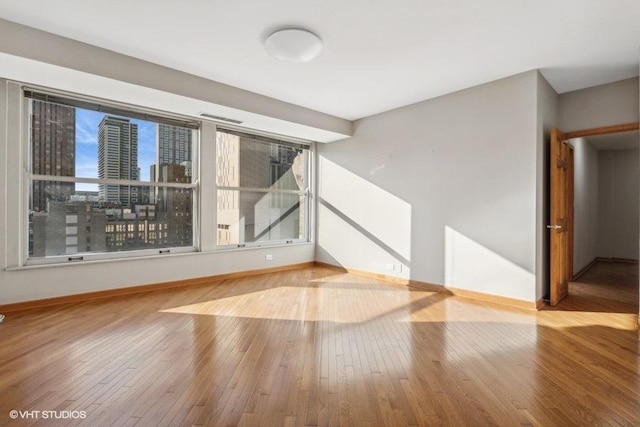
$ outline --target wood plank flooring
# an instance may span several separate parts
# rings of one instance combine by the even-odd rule
[[[626,303],[613,301],[610,310],[592,310],[569,299],[565,308],[536,312],[413,289],[320,267],[316,267],[203,285],[11,313],[0,327],[0,425],[175,426],[272,426],[537,425],[640,425],[640,344],[635,314],[614,308]],[[10,420],[9,410],[27,411],[85,411],[85,419],[57,420],[37,418]]]
[[[638,303],[639,299],[638,278],[639,265],[633,263],[625,262],[618,262],[598,261],[577,280],[569,284],[570,294],[569,304],[565,304],[565,308],[577,304],[586,304],[586,308],[597,311],[603,310],[608,311],[616,310],[621,312],[638,313]]]

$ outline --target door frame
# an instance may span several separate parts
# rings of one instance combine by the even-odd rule
[[[556,129],[558,139],[563,143],[576,138],[603,135],[617,133],[636,131],[640,131],[640,122],[629,123],[595,128],[564,132]],[[567,221],[567,234],[569,240],[565,248],[561,249],[567,252],[563,256],[567,261],[569,270],[567,276],[567,280],[572,280],[574,276],[573,273],[573,241],[574,231],[573,210],[571,207]],[[553,245],[549,244],[549,267],[551,270],[555,253]],[[549,200],[553,200],[554,196],[558,190],[550,181],[549,190]],[[550,280],[550,296],[557,290],[553,288],[558,285],[552,280]],[[571,175],[569,183],[571,187],[570,191],[573,193],[573,169]],[[548,207],[549,222],[554,221],[551,215],[551,203]],[[553,167],[553,159],[550,159],[550,168]],[[640,315],[637,322],[640,324]],[[573,197],[570,202],[573,203]],[[560,301],[554,301],[556,304]],[[551,230],[552,234],[555,231]]]

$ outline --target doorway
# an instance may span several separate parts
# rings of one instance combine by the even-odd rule
[[[570,155],[561,155],[557,165],[552,158],[551,174],[556,166],[565,175],[559,189],[552,176],[551,197],[551,242],[551,303],[556,306],[565,296],[573,294],[583,299],[591,295],[594,304],[623,299],[634,304],[638,313],[638,249],[640,214],[638,210],[640,189],[640,168],[638,123],[566,133],[556,131],[557,141]],[[561,216],[554,214],[554,202],[558,213],[558,203],[564,203]],[[572,159],[574,164],[567,164]]]
[[[637,130],[570,139],[567,143],[573,146],[574,158],[574,192],[573,269],[569,293],[593,297],[595,303],[605,304],[609,301],[617,301],[634,306],[638,304],[637,267],[639,256],[639,205],[640,181],[639,134]]]

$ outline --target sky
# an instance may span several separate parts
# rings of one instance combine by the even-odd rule
[[[100,112],[76,108],[76,177],[98,178],[98,125],[106,114]],[[156,153],[156,123],[135,119],[129,121],[138,125],[138,166],[140,170],[140,181],[149,181],[150,165],[155,163]],[[98,184],[76,184],[76,191],[98,191]]]

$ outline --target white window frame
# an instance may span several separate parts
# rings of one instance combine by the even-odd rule
[[[308,152],[308,158],[306,176],[308,186],[303,190],[288,190],[261,188],[224,186],[219,186],[216,178],[213,191],[216,209],[215,224],[215,250],[222,251],[251,249],[263,247],[272,247],[312,243],[314,235],[313,228],[315,223],[313,219],[314,209],[314,202],[313,197],[316,179],[315,174],[315,155],[316,143],[312,141],[294,138],[231,125],[225,123],[216,125],[215,139],[219,130],[227,130],[270,139],[276,142],[292,143],[298,145],[302,145]],[[240,244],[222,245],[218,244],[217,221],[217,207],[218,199],[217,195],[219,190],[226,190],[242,192],[280,193],[300,195],[305,197],[304,213],[305,217],[304,224],[300,225],[304,227],[304,233],[302,238],[251,242],[247,242]],[[213,164],[217,162],[218,153],[216,149]]]
[[[24,266],[55,264],[66,265],[85,261],[108,260],[150,256],[167,256],[200,251],[200,183],[199,179],[200,165],[200,145],[202,137],[202,121],[194,118],[112,101],[29,85],[20,85],[21,135],[21,145],[23,162],[22,187],[22,201],[21,218],[23,243],[20,264]],[[29,103],[31,99],[25,95],[25,91],[31,91],[39,94],[52,95],[74,101],[98,104],[121,111],[124,116],[128,111],[132,117],[143,115],[147,116],[149,121],[154,122],[154,118],[182,121],[197,124],[197,129],[191,129],[194,133],[192,143],[192,183],[157,182],[44,175],[32,173],[31,148],[31,129]],[[96,184],[129,185],[139,187],[148,187],[186,189],[192,189],[192,246],[169,247],[103,252],[86,252],[31,258],[29,256],[29,198],[33,181],[41,181]]]

